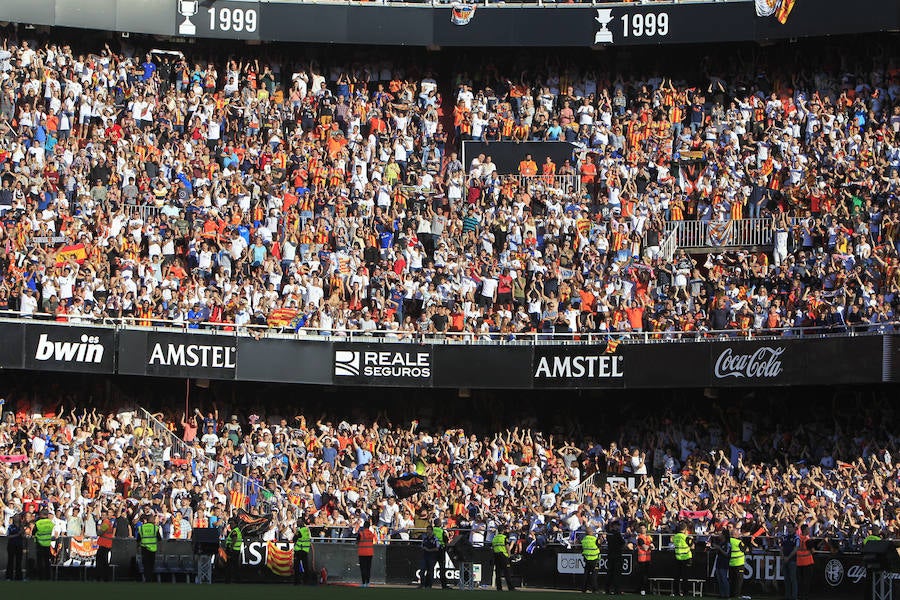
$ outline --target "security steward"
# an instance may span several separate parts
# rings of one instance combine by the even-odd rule
[[[294,539],[294,585],[308,584],[314,581],[309,557],[311,552],[312,544],[311,532],[304,518],[300,518],[297,523],[297,527]]]
[[[225,541],[225,547],[227,558],[226,583],[239,582],[240,577],[241,559],[241,555],[243,544],[243,536],[242,531],[238,525],[233,522]]]
[[[866,569],[866,575],[863,581],[863,598],[868,599],[874,597],[872,593],[874,581],[870,573],[871,569]],[[875,542],[882,541],[882,537],[872,530],[863,540],[863,549],[869,542]]]
[[[652,538],[647,533],[646,525],[640,525],[638,529],[638,534],[636,539],[637,555],[637,571],[641,596],[649,592],[648,586],[652,556],[652,552],[655,548]]]
[[[798,587],[798,600],[809,600],[809,595],[811,584],[814,559],[808,525],[804,523],[799,527],[798,540],[798,544],[796,556]]]
[[[147,507],[143,516],[142,523],[138,530],[138,535],[145,583],[151,583],[155,582],[155,565],[156,555],[161,537],[156,515]]]
[[[680,596],[684,596],[687,585],[687,579],[688,571],[692,564],[692,550],[694,543],[693,537],[689,535],[690,528],[685,522],[680,527],[678,532],[673,536],[672,540],[675,556],[675,575],[673,584],[673,588]]]
[[[740,537],[741,533],[738,527],[734,527],[731,532],[731,536],[728,541],[730,545],[729,565],[730,573],[730,588],[732,596],[736,598],[741,598],[745,571],[745,554],[749,549]]]
[[[493,555],[497,591],[502,591],[502,581],[501,576],[505,577],[509,591],[515,591],[515,588],[511,581],[510,562],[509,560],[511,543],[508,539],[507,532],[505,527],[501,527],[493,538],[491,544]]]
[[[592,593],[599,592],[598,579],[600,552],[598,539],[594,527],[587,527],[586,534],[581,540],[582,554],[584,562],[584,580],[582,588],[582,593],[586,593],[589,587]]]
[[[438,571],[442,589],[449,589],[445,574],[446,554],[446,550],[449,539],[447,534],[441,525],[440,519],[435,519],[433,522],[432,532],[439,545],[436,556],[436,560],[438,565]]]
[[[115,526],[111,518],[111,512],[107,509],[102,512],[102,519],[97,529],[98,537],[98,548],[96,558],[98,577],[100,581],[109,581],[109,561],[115,533]]]
[[[52,536],[54,527],[54,523],[49,517],[49,512],[44,508],[40,513],[40,518],[35,522],[34,529],[34,535],[36,546],[36,554],[37,580],[50,580],[50,567]]]

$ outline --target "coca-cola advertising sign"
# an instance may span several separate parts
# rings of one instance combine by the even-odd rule
[[[785,352],[785,346],[761,346],[754,349],[745,349],[738,347],[728,347],[720,352],[715,362],[714,373],[717,379],[735,378],[758,379],[777,379],[784,371],[782,356]]]

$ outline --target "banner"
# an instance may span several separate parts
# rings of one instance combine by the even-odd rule
[[[187,332],[139,331],[121,331],[119,337],[119,355],[123,358],[118,372],[126,374],[160,376],[165,377],[219,379],[234,379],[237,365],[237,338],[232,336],[204,333],[200,330],[188,330]]]
[[[758,387],[763,386],[863,384],[900,379],[900,347],[893,333],[799,337],[801,332],[770,338],[749,338],[739,332],[715,338],[644,342],[624,334],[621,338],[590,344],[569,338],[531,343],[459,344],[455,343],[331,342],[304,336],[260,338],[199,330],[156,331],[59,324],[45,321],[0,322],[0,368],[54,371],[347,386],[365,385],[445,389],[652,388]]]
[[[276,575],[283,577],[287,577],[292,575],[293,561],[293,552],[288,544],[288,549],[285,549],[283,544],[270,541],[267,545],[267,549],[266,566]]]
[[[416,584],[421,581],[423,560],[423,552],[421,546],[417,544],[391,544],[385,548],[385,583],[403,585]],[[473,578],[476,584],[491,584],[493,579],[492,564],[492,555],[489,548],[475,548],[473,558]],[[448,552],[442,562],[436,563],[433,575],[435,581],[440,585],[440,577],[442,574],[449,585],[455,586],[459,580],[460,573],[459,567],[450,557]]]
[[[21,322],[0,322],[0,353],[0,369],[18,369],[23,367],[25,323]]]
[[[237,364],[234,377],[241,380],[292,383],[304,383],[328,385],[332,384],[332,343],[321,340],[297,338],[291,339],[274,338],[270,339],[263,338],[256,340],[250,337],[238,337],[237,342]]]
[[[19,23],[197,38],[339,44],[476,47],[571,47],[694,44],[726,42],[749,42],[798,37],[855,34],[897,30],[900,24],[896,3],[883,0],[858,0],[850,7],[844,0],[775,0],[756,0],[757,11],[770,16],[756,18],[750,2],[624,3],[598,8],[578,4],[561,10],[511,3],[481,7],[471,13],[449,3],[435,7],[364,3],[330,4],[243,1],[211,2],[200,0],[107,0],[90,3],[74,3],[69,0],[42,0],[38,3],[0,0],[0,12],[5,20]]]
[[[102,373],[111,374],[115,372],[116,334],[115,329],[71,325],[59,326],[30,323],[26,326],[25,333],[24,366],[29,369],[47,371]]]
[[[528,369],[532,361],[532,348],[528,346],[505,345],[502,352],[498,352],[496,346],[486,345],[448,345],[434,345],[435,370],[433,379],[434,387],[448,388],[465,387],[485,389],[527,389],[531,387],[532,379]]]
[[[70,538],[69,547],[69,558],[82,561],[95,560],[98,547],[98,542],[97,538]]]
[[[363,343],[334,344],[333,363],[334,385],[360,384],[369,385],[431,387],[434,365],[432,347],[428,345],[386,343],[382,345]]]
[[[14,455],[0,455],[0,463],[11,464],[16,464],[28,461],[28,456],[25,454],[18,454]]]
[[[727,221],[709,222],[707,245],[714,247],[728,246],[732,237],[732,221]]]
[[[609,344],[597,346],[582,345],[560,346],[535,346],[532,366],[533,384],[535,388],[575,387],[606,387],[613,388],[625,386],[625,374],[632,366],[627,360],[627,354],[622,350],[626,347],[614,343],[612,351],[608,352]]]

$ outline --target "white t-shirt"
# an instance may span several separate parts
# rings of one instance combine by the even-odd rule
[[[497,289],[498,284],[498,280],[491,278],[484,278],[482,281],[482,289],[481,294],[486,297],[492,298],[494,294]]]

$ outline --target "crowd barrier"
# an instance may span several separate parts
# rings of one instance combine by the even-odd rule
[[[550,545],[515,558],[512,564],[513,581],[524,587],[558,589],[580,589],[583,579],[583,561],[578,548]],[[859,598],[864,588],[867,572],[860,553],[816,553],[810,585],[810,596],[818,598]],[[376,545],[371,579],[375,584],[415,585],[420,579],[424,556],[419,544],[413,542]],[[776,552],[751,552],[746,559],[744,592],[752,596],[776,596],[783,592],[784,571],[781,556]],[[356,544],[315,543],[311,560],[318,576],[324,568],[331,583],[351,583],[359,580]],[[257,540],[246,540],[240,556],[241,564],[238,575],[242,582],[285,582],[287,578],[274,575],[267,565],[269,543]],[[135,540],[117,538],[114,542],[110,563],[115,566],[117,580],[134,580],[140,577],[136,564],[137,544]],[[57,572],[59,579],[93,579],[96,575],[91,560],[70,561],[69,540],[65,538],[58,543],[57,557],[61,566]],[[703,581],[705,595],[712,596],[717,594],[714,572],[716,559],[702,548],[695,550],[687,578]],[[183,540],[164,540],[159,547],[156,564],[186,564],[195,559],[191,542]],[[489,547],[474,548],[471,557],[475,586],[493,586],[493,560]],[[653,551],[649,576],[655,578],[672,577],[676,569],[672,550]],[[634,553],[625,553],[622,558],[622,589],[626,592],[638,591],[640,585]],[[434,567],[436,581],[442,576],[451,585],[458,585],[461,566],[447,556]],[[0,537],[0,575],[6,570],[6,537]],[[29,538],[26,565],[27,572],[33,574],[34,541]],[[608,569],[608,555],[603,552],[600,561],[601,585]],[[220,562],[214,570],[214,581],[223,581],[226,569]],[[291,550],[290,542],[279,542],[275,545],[282,550]],[[161,579],[165,580],[168,573],[161,569]]]
[[[350,342],[339,336],[308,336],[286,335],[259,338],[245,334],[199,330],[189,333],[166,329],[89,326],[30,320],[0,320],[0,369],[11,369],[327,385],[496,389],[590,388],[667,388],[866,384],[900,380],[899,334],[885,333],[796,337],[746,338],[734,333],[713,338],[647,343],[609,341],[586,343],[571,339],[502,344],[415,342],[393,342],[372,338]]]
[[[883,0],[856,0],[850,9],[844,0],[798,0],[787,22],[782,25],[773,17],[757,17],[753,0],[731,0],[727,2],[580,3],[576,4],[554,3],[552,7],[518,4],[481,6],[461,19],[451,3],[434,6],[426,4],[335,2],[279,2],[230,0],[227,5],[189,0],[105,0],[101,2],[73,2],[69,0],[0,0],[0,12],[5,20],[20,23],[194,38],[330,43],[430,46],[579,46],[583,47],[762,41],[802,37],[896,31],[900,26],[900,16],[896,3]]]

